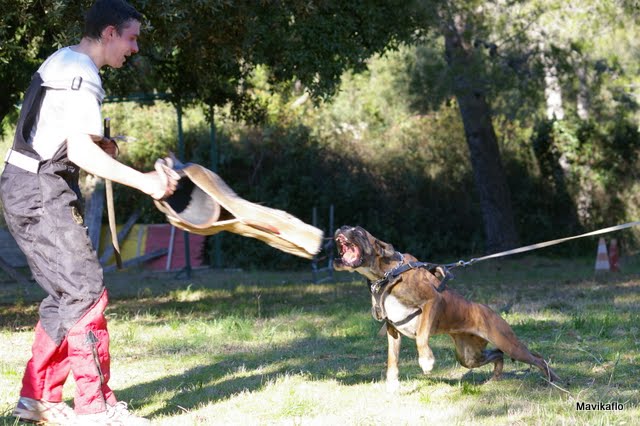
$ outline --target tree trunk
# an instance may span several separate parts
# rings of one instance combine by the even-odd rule
[[[515,225],[510,194],[500,156],[497,139],[493,126],[491,114],[478,68],[475,62],[473,47],[464,37],[464,20],[457,16],[444,29],[446,59],[454,80],[454,93],[457,99],[462,118],[470,154],[476,188],[478,192],[486,237],[486,248],[488,252],[497,252],[518,246],[518,237]]]
[[[563,105],[562,92],[558,76],[557,68],[554,61],[545,52],[545,45],[542,41],[538,44],[540,45],[541,59],[544,69],[544,73],[546,109],[547,120],[563,120],[565,115]]]
[[[589,97],[588,76],[586,67],[582,62],[578,66],[576,71],[578,76],[579,86],[577,98],[577,113],[580,119],[585,120],[589,119],[589,111],[590,107],[589,103]]]

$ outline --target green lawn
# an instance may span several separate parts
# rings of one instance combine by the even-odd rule
[[[493,260],[453,271],[457,278],[449,285],[466,296],[500,311],[522,341],[549,361],[562,380],[557,387],[547,384],[537,370],[506,359],[503,380],[485,383],[493,366],[470,371],[457,364],[449,336],[436,336],[431,341],[437,364],[430,375],[421,374],[414,341],[404,338],[400,364],[401,390],[395,394],[385,392],[386,339],[377,335],[381,325],[371,318],[368,291],[359,275],[336,275],[336,283],[310,284],[311,272],[282,273],[195,271],[191,279],[136,271],[109,274],[106,279],[112,301],[107,311],[112,342],[112,387],[120,399],[128,401],[135,411],[161,425],[387,425],[441,424],[446,425],[636,424],[640,414],[640,271],[633,258],[622,259],[623,272],[594,276],[593,261],[564,260],[529,257],[516,260]],[[17,399],[23,370],[29,356],[38,303],[42,294],[35,284],[27,290],[5,280],[0,285],[0,424],[17,425],[10,413]],[[622,410],[577,410],[577,403],[613,403]],[[71,404],[75,383],[70,378],[64,393]]]

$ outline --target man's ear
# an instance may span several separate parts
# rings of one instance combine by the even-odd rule
[[[108,25],[102,30],[101,35],[101,40],[108,40],[116,36],[117,35],[117,31],[116,27],[112,25]]]

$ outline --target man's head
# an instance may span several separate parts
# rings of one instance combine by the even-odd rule
[[[85,15],[85,23],[83,37],[101,43],[104,47],[104,58],[105,64],[115,68],[121,67],[128,56],[138,52],[137,39],[139,35],[142,16],[137,10],[124,0],[97,0]]]

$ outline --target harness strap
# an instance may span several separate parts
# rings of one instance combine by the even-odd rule
[[[5,162],[13,165],[22,169],[30,172],[36,174],[38,173],[41,162],[18,151],[13,149],[8,149],[8,150],[5,156]]]
[[[430,271],[440,268],[444,275],[439,285],[436,289],[439,292],[444,291],[447,282],[454,277],[448,269],[448,265],[444,265],[425,262],[407,262],[409,263],[404,263],[386,273],[384,278],[374,283],[374,286],[378,288],[386,281],[388,282],[390,278],[395,278],[404,273],[410,270],[420,268],[424,268]]]
[[[447,267],[447,265],[442,265],[425,262],[408,262],[397,266],[397,267],[386,272],[383,278],[374,282],[367,280],[369,286],[369,290],[374,298],[377,309],[381,314],[382,320],[394,325],[400,326],[407,323],[417,316],[421,314],[422,310],[421,307],[401,321],[395,322],[388,319],[384,305],[384,301],[389,293],[395,282],[390,286],[393,280],[403,273],[413,269],[424,268],[430,270],[439,269],[443,276],[439,285],[435,288],[437,292],[441,292],[445,290],[447,282],[454,277]]]
[[[104,100],[105,92],[101,86],[89,81],[85,80],[80,76],[76,76],[71,80],[56,80],[43,82],[42,86],[50,89],[61,90],[71,90],[76,91],[80,90],[87,91],[94,95],[100,104]]]
[[[447,282],[454,278],[453,274],[452,274],[446,266],[447,265],[439,265],[438,267],[444,274],[439,285],[436,289],[439,293],[440,292],[444,291]]]
[[[387,272],[387,276],[390,276],[394,278],[409,270],[419,268],[425,268],[430,270],[441,265],[424,262],[407,262],[409,263],[404,263],[398,267],[395,268]]]
[[[390,321],[387,317],[386,321],[392,325],[395,326],[401,326],[406,324],[416,317],[422,313],[422,309],[418,308],[415,312],[412,313],[402,320],[397,322]]]
[[[391,282],[386,278],[372,283],[368,279],[369,289],[375,301],[376,306],[380,312],[383,319],[381,320],[386,320],[387,316],[386,311],[384,307],[384,302],[386,297],[391,291],[387,291],[387,287]]]

